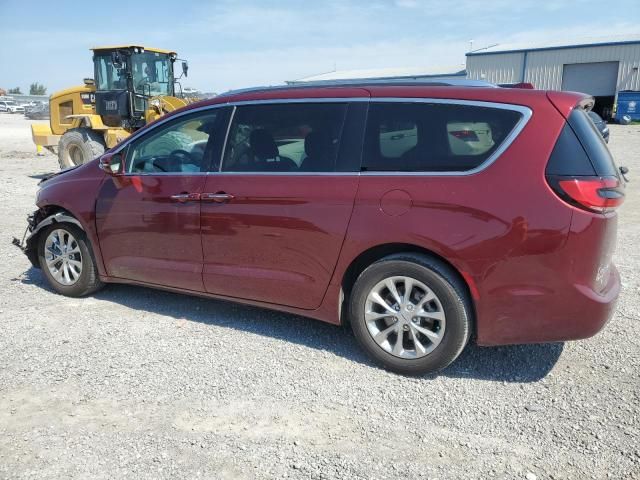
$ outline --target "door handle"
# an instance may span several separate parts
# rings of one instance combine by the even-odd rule
[[[222,192],[216,193],[205,193],[201,194],[200,198],[202,201],[206,201],[218,203],[226,203],[234,199],[236,196]]]
[[[189,193],[183,192],[183,193],[171,195],[170,198],[173,202],[174,201],[181,203],[184,203],[194,201],[199,201],[200,199],[201,194],[197,193]]]

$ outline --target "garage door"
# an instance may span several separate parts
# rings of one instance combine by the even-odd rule
[[[615,95],[617,82],[619,62],[600,62],[596,63],[566,64],[563,67],[562,90],[582,92],[595,96],[611,96]]]

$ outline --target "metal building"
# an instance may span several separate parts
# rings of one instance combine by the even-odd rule
[[[594,110],[606,117],[611,117],[614,111],[618,92],[625,90],[640,90],[640,35],[616,36],[584,39],[573,42],[561,42],[536,45],[497,45],[467,53],[466,71],[468,79],[485,80],[496,84],[527,82],[540,89],[578,91],[587,93],[597,98]]]

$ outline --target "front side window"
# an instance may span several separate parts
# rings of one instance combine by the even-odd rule
[[[170,81],[170,75],[171,63],[168,55],[155,52],[146,52],[132,55],[132,73],[134,85],[134,90],[138,93],[151,96],[161,96],[172,95],[173,87]]]
[[[338,103],[323,104],[319,103],[292,103],[288,104],[238,106],[230,130],[221,171],[232,172],[334,172],[347,105]]]
[[[373,103],[370,107],[365,138],[365,146],[362,169],[366,171],[423,171],[427,172],[472,170],[482,164],[501,144],[515,127],[521,117],[520,113],[512,110],[484,107],[453,104],[419,103]]]
[[[218,136],[217,122],[220,109],[185,116],[158,127],[151,132],[134,142],[128,149],[126,168],[127,173],[193,173],[206,171],[213,153],[209,147]]]

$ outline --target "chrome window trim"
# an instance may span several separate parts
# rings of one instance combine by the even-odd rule
[[[371,103],[415,103],[446,104],[472,106],[498,109],[515,111],[520,113],[521,117],[518,122],[496,150],[483,162],[473,169],[462,171],[444,171],[440,172],[420,171],[362,171],[361,175],[366,176],[427,176],[431,177],[468,176],[482,172],[498,159],[518,137],[529,121],[534,112],[528,107],[520,105],[472,100],[417,98],[405,98],[403,102],[403,98],[392,98],[382,97],[380,98],[371,99]]]
[[[310,177],[319,176],[360,176],[363,172],[316,172],[308,171],[304,172],[300,171],[288,172],[243,172],[221,171],[219,172],[211,172],[212,174],[219,175],[224,175],[261,176],[265,175],[270,176],[306,176]]]
[[[233,107],[228,123],[219,169],[215,171],[199,172],[170,172],[124,173],[123,176],[152,176],[215,175],[259,175],[282,176],[395,176],[450,177],[467,176],[476,174],[483,171],[496,161],[511,145],[526,126],[533,115],[533,111],[528,107],[521,105],[486,101],[442,98],[408,97],[382,97],[378,98],[364,97],[333,97],[327,98],[310,98],[249,100],[236,102],[230,101],[224,103],[201,106],[156,121],[153,126],[144,130],[140,135],[137,131],[124,141],[112,154],[119,153],[139,137],[151,132],[168,122],[186,115],[217,108]],[[495,152],[476,168],[464,171],[444,171],[440,172],[420,171],[369,171],[347,172],[225,172],[221,171],[223,161],[230,128],[238,106],[266,104],[309,103],[352,103],[355,102],[382,103],[423,103],[460,105],[492,108],[515,111],[520,113],[521,117],[516,125]]]

